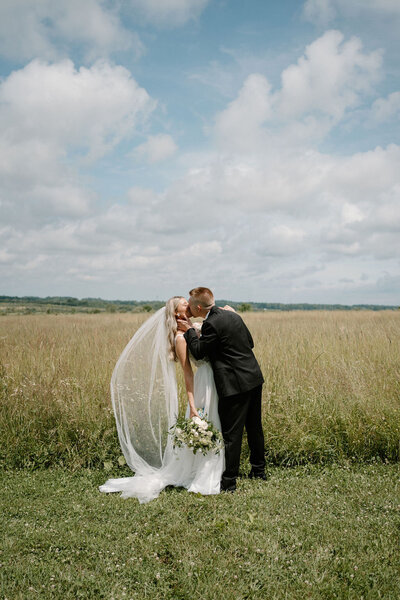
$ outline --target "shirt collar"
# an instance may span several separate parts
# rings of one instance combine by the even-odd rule
[[[215,303],[210,309],[204,319],[205,320],[209,317],[210,313],[213,309],[214,308],[216,307]]]

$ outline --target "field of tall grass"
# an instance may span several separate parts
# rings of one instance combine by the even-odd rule
[[[270,464],[295,466],[307,463],[330,463],[345,460],[394,462],[400,459],[400,311],[298,312],[251,313],[244,316],[254,338],[256,354],[265,376],[263,396],[263,416],[266,458]],[[0,321],[0,465],[4,468],[33,468],[63,465],[71,469],[109,465],[116,466],[121,455],[110,402],[109,382],[114,365],[125,345],[148,314],[97,314],[4,316]],[[178,369],[180,397],[184,405],[183,381]],[[242,461],[247,461],[245,444]]]

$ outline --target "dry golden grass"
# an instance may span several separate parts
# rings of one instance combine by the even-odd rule
[[[302,462],[306,460],[323,460],[344,456],[368,459],[377,456],[395,461],[399,458],[400,424],[400,312],[326,312],[318,311],[250,315],[248,323],[254,334],[257,355],[266,379],[264,391],[264,414],[269,452],[277,462]]]
[[[375,457],[392,461],[399,460],[400,453],[400,311],[313,312],[246,313],[245,319],[254,337],[256,353],[265,376],[264,401],[264,421],[267,459],[276,464],[300,464],[306,462],[330,462],[353,457],[357,460],[369,460]],[[98,314],[5,316],[0,319],[0,418],[1,464],[10,467],[32,467],[62,464],[72,467],[90,466],[116,460],[120,452],[110,405],[109,382],[114,365],[125,344],[148,315],[128,314]],[[179,389],[183,397],[182,378],[179,376]]]

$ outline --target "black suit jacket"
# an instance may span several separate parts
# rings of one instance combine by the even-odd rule
[[[190,329],[184,334],[190,351],[195,359],[209,358],[214,374],[215,383],[219,397],[227,397],[248,391],[262,384],[264,380],[261,370],[252,350],[254,346],[252,336],[241,318],[237,313],[214,306],[203,324],[200,339],[194,329]]]

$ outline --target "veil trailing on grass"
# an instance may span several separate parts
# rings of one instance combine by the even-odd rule
[[[169,357],[167,331],[165,317],[165,306],[145,322],[134,335],[123,351],[113,371],[111,382],[111,397],[121,449],[128,465],[135,473],[134,477],[110,479],[98,489],[103,492],[113,492],[122,491],[122,497],[136,496],[140,502],[146,502],[158,496],[164,485],[174,459],[173,447],[169,429],[176,421],[178,414],[178,399],[175,368],[175,363]]]

